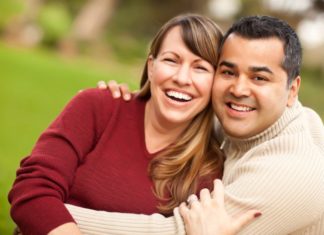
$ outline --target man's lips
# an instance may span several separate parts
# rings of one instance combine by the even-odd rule
[[[238,112],[250,112],[256,110],[256,109],[250,106],[243,104],[231,103],[233,102],[227,102],[226,104],[229,108]]]

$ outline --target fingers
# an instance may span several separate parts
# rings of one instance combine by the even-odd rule
[[[131,94],[130,92],[127,84],[118,84],[115,80],[111,80],[107,83],[103,81],[99,81],[97,85],[99,89],[108,89],[111,93],[114,98],[119,98],[122,96],[125,101],[129,101],[131,98]]]
[[[130,92],[127,84],[120,84],[120,89],[123,96],[123,98],[126,102],[127,101],[131,99],[131,94]]]
[[[248,210],[250,211],[246,212],[243,214],[234,219],[233,223],[233,227],[234,233],[238,233],[242,228],[254,221],[254,220],[262,215],[260,211],[256,210]]]
[[[181,216],[185,219],[186,222],[188,214],[189,213],[189,209],[186,204],[185,202],[182,202],[179,207],[179,211]]]
[[[97,83],[97,87],[100,89],[107,89],[107,87],[106,82],[102,81],[100,81]]]
[[[210,206],[211,200],[212,200],[210,191],[207,189],[205,188],[201,190],[200,193],[200,199],[201,203],[208,206],[209,204]]]
[[[212,193],[212,196],[213,198],[219,206],[223,207],[224,205],[224,187],[221,181],[222,180],[217,179],[215,180],[214,181],[214,189]]]
[[[185,202],[184,202],[180,204],[179,208],[179,212],[183,220],[185,226],[186,234],[189,235],[194,234],[191,228],[190,229],[192,222],[191,220],[192,218],[190,210]]]
[[[107,88],[109,89],[112,94],[112,95],[114,98],[118,98],[121,97],[121,92],[119,87],[116,81],[112,80],[110,80],[107,84]]]
[[[192,234],[236,234],[240,232],[242,228],[254,221],[258,217],[262,214],[257,210],[250,210],[244,213],[239,216],[232,216],[227,213],[224,203],[224,186],[220,180],[214,180],[214,190],[212,194],[210,193],[208,189],[202,189],[200,192],[200,201],[197,196],[193,194],[189,196],[187,202],[189,204],[183,203],[179,206],[179,212],[183,219],[185,225],[186,233],[191,235]]]
[[[188,206],[190,209],[197,208],[195,207],[199,206],[200,203],[198,198],[197,195],[193,194],[192,194],[188,197],[187,202],[188,202]]]

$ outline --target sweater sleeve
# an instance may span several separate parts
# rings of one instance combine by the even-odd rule
[[[144,234],[159,235],[185,235],[185,230],[178,208],[174,208],[174,216],[170,217],[165,217],[160,214],[155,214],[149,215],[139,214],[123,213],[99,211],[84,208],[66,204],[66,207],[69,211],[78,225],[79,228],[83,234],[102,235],[108,234],[123,235],[140,235]]]
[[[249,156],[244,156],[248,159],[240,159],[229,171],[224,173],[224,184],[226,188],[225,195],[225,203],[227,211],[232,215],[236,215],[242,213],[248,209],[257,209],[262,212],[262,216],[241,231],[239,235],[260,234],[289,234],[301,228],[309,226],[319,219],[324,210],[323,198],[324,192],[324,175],[323,171],[324,167],[324,159],[316,147],[308,142],[296,141],[296,143],[311,146],[311,148],[298,148],[298,146],[289,146],[297,148],[291,151],[282,151],[287,145],[287,139],[283,138],[269,143],[269,148],[260,148]]]
[[[94,145],[100,134],[100,130],[105,123],[104,116],[97,110],[100,110],[100,97],[96,91],[92,90],[88,90],[80,93],[72,99],[56,119],[40,136],[30,155],[21,161],[20,167],[17,171],[17,177],[11,190],[8,197],[11,204],[11,216],[21,230],[23,234],[46,234],[56,227],[65,223],[74,221],[63,202],[67,199],[70,187],[73,181],[75,172],[79,164],[81,164],[85,155],[90,152]]]

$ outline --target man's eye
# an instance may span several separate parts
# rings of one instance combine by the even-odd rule
[[[232,76],[235,74],[231,71],[227,70],[223,70],[221,73],[228,76]]]
[[[255,81],[268,81],[268,79],[264,77],[256,76],[254,78]]]

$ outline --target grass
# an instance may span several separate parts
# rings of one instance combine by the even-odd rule
[[[132,89],[137,88],[138,78],[140,74],[139,66],[110,61],[100,62],[95,62],[85,59],[64,59],[58,55],[41,50],[23,50],[6,46],[0,42],[0,105],[1,109],[0,124],[0,234],[12,234],[14,225],[9,216],[9,204],[7,200],[7,195],[10,188],[15,177],[15,172],[22,157],[27,156],[36,140],[39,135],[48,125],[60,111],[70,98],[76,94],[79,89],[83,89],[87,87],[94,87],[99,80],[108,80],[112,79],[122,82],[128,83]],[[305,73],[304,75],[300,97],[303,103],[314,108],[324,119],[324,106],[322,102],[324,99],[324,87],[323,83],[315,81],[316,74]]]

